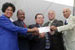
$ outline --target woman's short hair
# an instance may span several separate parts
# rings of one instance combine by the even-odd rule
[[[15,6],[11,3],[6,2],[6,4],[5,2],[2,6],[2,12],[6,12],[5,11],[8,7],[12,7],[14,13],[15,11]]]
[[[42,15],[44,19],[44,15],[41,13],[37,13],[35,16],[35,18],[36,20],[38,15]]]

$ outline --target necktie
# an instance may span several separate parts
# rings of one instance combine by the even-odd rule
[[[45,36],[46,38],[46,44],[45,49],[50,49],[50,43],[48,35],[48,34],[47,32]]]
[[[27,27],[25,23],[24,22],[21,22],[23,25],[25,29]]]
[[[50,49],[50,41],[48,35],[48,34],[47,32],[45,36],[46,40],[46,44],[45,49]],[[51,26],[52,22],[50,21],[48,25],[49,26]]]
[[[66,20],[65,19],[65,23],[63,24],[67,25],[68,24]]]
[[[26,28],[27,27],[25,23],[24,24],[24,28]]]

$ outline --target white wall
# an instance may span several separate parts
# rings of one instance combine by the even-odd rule
[[[59,4],[51,2],[49,2],[42,0],[3,0],[5,1],[1,0],[0,1],[1,2],[3,2],[1,3],[0,7],[0,9],[2,4],[2,3],[6,2],[7,1],[14,3],[15,7],[16,5],[16,12],[18,10],[19,9],[23,9],[25,11],[26,17],[25,21],[27,25],[35,23],[35,14],[38,13],[43,13],[45,17],[45,22],[49,21],[48,20],[47,16],[48,12],[48,10],[50,10],[51,9],[56,11],[56,18],[60,20],[63,20],[64,22],[64,16],[63,18],[62,12],[63,8],[71,8],[69,9],[73,10],[73,7]],[[16,20],[16,14],[17,13],[15,12],[13,16],[13,19]],[[72,10],[72,12],[73,12],[73,11]]]

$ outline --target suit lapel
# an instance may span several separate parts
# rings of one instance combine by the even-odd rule
[[[46,25],[47,27],[49,24],[49,22],[47,22]]]
[[[18,24],[23,27],[25,26],[20,22],[22,21],[18,21]]]
[[[52,25],[57,26],[56,24],[57,22],[56,18],[51,24],[52,27]]]
[[[39,24],[35,24],[36,27],[40,27],[40,25]]]

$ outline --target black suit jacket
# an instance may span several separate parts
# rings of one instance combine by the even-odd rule
[[[18,37],[19,49],[22,50],[30,50],[29,41],[27,34],[26,36],[19,34],[18,33]],[[23,27],[25,26],[20,22],[22,21],[18,20],[14,22],[13,22],[16,26]]]
[[[43,38],[39,38],[39,36],[33,36],[31,42],[30,40],[31,49],[29,50],[45,50],[45,39],[46,41],[45,37]],[[41,27],[37,24],[33,24],[28,27],[30,28],[37,27]]]
[[[54,35],[50,35],[51,43],[50,41],[51,45],[51,50],[65,50],[64,45],[63,39],[63,35],[62,32],[59,32],[55,31]],[[56,27],[64,25],[63,24],[63,22],[61,21],[59,21],[55,19],[51,25],[57,26]],[[44,24],[44,26],[48,26],[49,22],[48,22]]]

